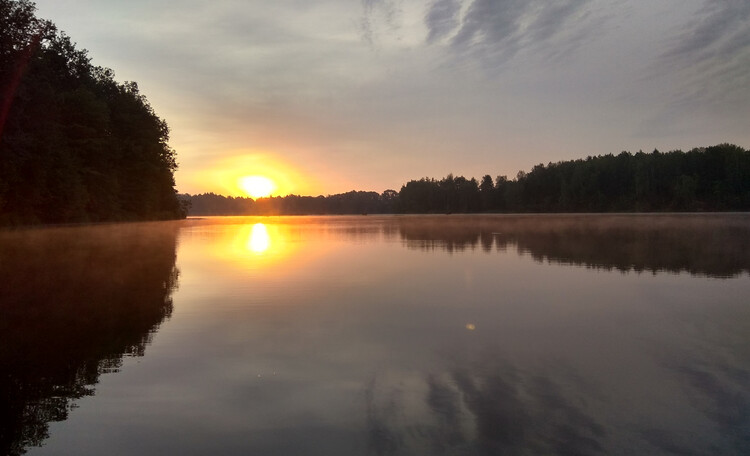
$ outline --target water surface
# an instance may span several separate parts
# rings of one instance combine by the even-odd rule
[[[315,455],[398,454],[748,454],[750,446],[750,216],[730,215],[291,217],[196,219],[178,222],[0,232],[0,448],[4,453],[42,455],[85,454],[311,454]]]

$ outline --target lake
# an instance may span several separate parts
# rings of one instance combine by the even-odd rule
[[[644,215],[613,215],[273,217],[222,217],[170,222],[0,231],[0,454],[74,455],[299,455],[750,454],[750,214]]]

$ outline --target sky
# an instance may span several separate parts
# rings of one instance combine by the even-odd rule
[[[245,175],[268,176],[276,182],[275,194],[327,195],[354,190],[397,190],[409,180],[424,177],[506,175],[511,178],[534,165],[622,151],[681,150],[727,142],[750,148],[750,1],[744,0],[305,0],[36,0],[38,16],[52,21],[88,52],[93,64],[113,69],[118,81],[136,81],[159,116],[167,121],[180,168],[175,175],[178,192],[244,195],[237,182]]]

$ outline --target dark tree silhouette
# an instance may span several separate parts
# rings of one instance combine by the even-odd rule
[[[180,195],[180,199],[188,204],[190,215],[307,215],[334,214],[372,214],[393,213],[397,211],[399,198],[399,194],[394,190],[387,190],[380,194],[375,192],[353,191],[341,194],[314,197],[310,196],[289,195],[282,197],[271,197],[254,200],[250,198],[236,197],[227,197],[210,193],[195,195],[184,194]]]
[[[584,212],[683,211],[750,211],[750,152],[736,145],[720,144],[712,147],[694,149],[688,152],[676,151],[662,153],[657,150],[649,154],[622,152],[616,156],[611,154],[572,161],[536,165],[530,172],[519,171],[515,179],[510,180],[500,175],[493,184],[489,175],[484,176],[477,190],[476,181],[450,175],[441,180],[424,178],[406,183],[399,192],[401,212],[422,213],[463,212]]]
[[[70,39],[50,22],[35,18],[35,4],[26,0],[0,0],[0,225],[125,220],[168,219],[184,215],[176,196],[173,174],[177,166],[174,151],[168,145],[169,131],[165,122],[157,116],[135,82],[117,83],[111,70],[91,65],[86,51],[77,49]]]

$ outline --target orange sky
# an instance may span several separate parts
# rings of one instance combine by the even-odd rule
[[[322,187],[312,175],[272,154],[260,152],[240,152],[210,162],[206,168],[183,171],[181,175],[181,181],[185,188],[190,188],[194,194],[199,193],[211,192],[231,196],[249,196],[247,192],[242,185],[242,178],[250,176],[262,176],[271,180],[275,186],[271,196],[282,196],[290,194],[298,194],[305,195],[318,193]]]

